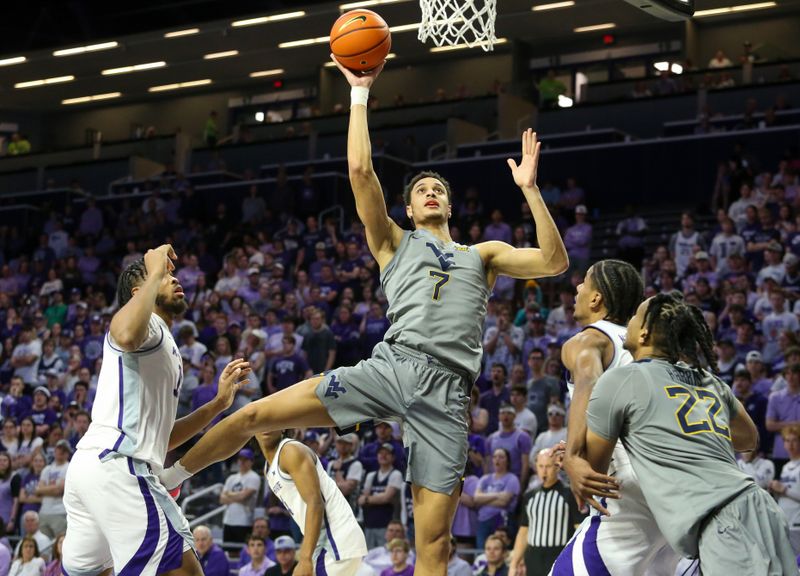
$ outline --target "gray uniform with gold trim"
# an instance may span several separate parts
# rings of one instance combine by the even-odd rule
[[[476,248],[442,242],[425,230],[405,231],[397,252],[381,274],[382,285],[389,301],[388,317],[392,324],[383,341],[374,348],[372,357],[352,367],[339,368],[328,373],[315,391],[338,427],[344,428],[373,419],[393,419],[404,423],[404,443],[408,452],[407,480],[437,492],[451,493],[461,479],[467,458],[467,432],[466,415],[471,387],[480,372],[482,331],[489,291],[484,265]]]
[[[703,575],[747,574],[751,576],[797,574],[797,566],[788,537],[788,524],[774,500],[737,467],[731,437],[730,423],[737,410],[737,404],[729,386],[708,372],[695,370],[683,363],[673,364],[663,360],[649,359],[611,370],[601,376],[592,393],[587,413],[588,428],[594,433],[606,439],[620,438],[629,456],[648,505],[661,531],[674,549],[687,557],[699,557]]]

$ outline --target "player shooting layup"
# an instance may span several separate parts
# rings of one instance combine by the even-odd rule
[[[686,304],[679,293],[657,295],[641,304],[628,326],[625,346],[633,355],[635,363],[603,373],[592,392],[588,410],[587,459],[596,471],[605,471],[619,438],[625,446],[645,497],[662,533],[674,549],[689,558],[700,558],[700,572],[706,576],[797,576],[798,570],[789,539],[787,519],[770,495],[739,469],[733,452],[758,450],[758,435],[755,425],[728,385],[700,366],[705,364],[716,370],[712,335],[699,308]]]
[[[585,520],[553,566],[552,575],[579,573],[593,575],[638,576],[643,574],[673,576],[679,558],[668,545],[646,503],[627,455],[621,443],[617,445],[612,464],[613,478],[595,474],[582,458],[585,449],[586,407],[594,384],[605,371],[629,364],[634,359],[624,346],[627,322],[643,299],[643,283],[638,271],[626,261],[604,260],[595,264],[588,270],[583,283],[578,286],[575,307],[575,318],[584,329],[565,343],[562,352],[562,360],[569,373],[568,386],[572,398],[564,467],[569,474],[573,490],[578,497],[604,513],[606,505],[610,515],[593,515]],[[593,494],[611,497],[607,504],[602,505],[592,498]],[[621,482],[621,499],[616,500],[618,487]]]
[[[173,275],[175,254],[168,244],[147,252],[144,259],[131,264],[120,275],[117,290],[118,303],[121,307],[114,317],[104,343],[103,360],[89,429],[78,444],[67,473],[63,500],[67,511],[68,526],[63,548],[63,572],[72,576],[91,576],[115,574],[122,576],[156,575],[168,572],[173,575],[202,576],[202,569],[193,550],[193,539],[187,522],[176,503],[155,476],[162,470],[168,450],[181,445],[198,433],[216,416],[231,405],[239,386],[248,383],[237,379],[250,372],[249,365],[241,360],[231,361],[222,373],[216,399],[176,422],[176,414],[182,381],[182,359],[170,331],[172,318],[187,308],[183,290]]]
[[[447,221],[451,214],[451,195],[448,183],[435,173],[423,172],[412,179],[405,192],[406,210],[416,229],[405,232],[389,218],[380,183],[372,167],[366,104],[368,90],[383,67],[360,77],[339,66],[353,88],[348,140],[349,173],[359,216],[365,226],[368,245],[381,270],[381,281],[390,304],[387,316],[393,324],[368,360],[302,382],[245,407],[209,431],[162,479],[170,489],[209,464],[227,458],[259,432],[296,427],[336,426],[344,428],[373,419],[394,419],[404,422],[404,442],[409,454],[407,476],[412,485],[416,531],[417,571],[428,576],[445,576],[449,553],[449,533],[460,492],[459,488],[467,457],[467,414],[470,390],[480,370],[482,330],[488,296],[499,273],[521,279],[561,274],[567,269],[568,259],[564,245],[537,188],[536,179],[539,145],[530,129],[522,135],[522,159],[519,165],[508,159],[515,183],[521,188],[534,216],[540,249],[518,249],[497,240],[468,247],[452,242]],[[311,575],[311,565],[301,559],[294,576]]]

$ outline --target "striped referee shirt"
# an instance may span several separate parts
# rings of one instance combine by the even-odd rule
[[[574,532],[576,524],[580,523],[581,519],[575,499],[570,490],[559,481],[549,488],[539,487],[528,492],[524,495],[520,521],[520,526],[528,527],[527,545],[533,547],[562,547],[566,545]]]

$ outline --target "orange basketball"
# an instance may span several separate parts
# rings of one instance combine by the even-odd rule
[[[387,23],[375,12],[364,9],[358,9],[347,12],[338,18],[331,29],[330,38],[331,51],[344,66],[352,70],[359,71],[370,70],[380,65],[385,59],[391,48],[391,36]]]

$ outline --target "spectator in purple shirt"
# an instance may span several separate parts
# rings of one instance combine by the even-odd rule
[[[500,426],[499,430],[490,435],[488,439],[488,452],[494,454],[496,450],[500,448],[504,449],[510,458],[509,471],[520,478],[521,485],[526,487],[529,473],[528,454],[532,447],[532,442],[529,434],[525,431],[515,427],[516,410],[512,404],[502,404],[499,410],[499,420]],[[489,471],[493,469],[490,464]]]
[[[184,260],[184,266],[177,272],[176,276],[184,291],[186,300],[191,301],[197,288],[198,278],[205,273],[199,268],[199,260],[196,254],[188,254]]]
[[[400,472],[405,473],[406,463],[405,449],[401,441],[394,438],[391,425],[388,422],[380,421],[375,424],[374,430],[375,432],[375,440],[364,445],[359,452],[358,459],[362,464],[366,473],[378,470],[378,462],[377,455],[378,451],[383,444],[388,443],[394,445],[394,465]]]
[[[489,419],[485,433],[490,434],[498,429],[499,417],[499,409],[502,403],[510,403],[510,392],[506,385],[506,380],[507,370],[504,364],[500,363],[494,363],[491,368],[491,381],[492,387],[487,391],[480,395],[479,406],[487,410]]]
[[[87,283],[92,284],[96,281],[98,271],[101,265],[100,259],[95,254],[95,249],[90,243],[86,248],[84,253],[78,258],[77,267],[81,274],[82,280]]]
[[[593,231],[591,225],[586,222],[587,216],[587,209],[585,205],[580,204],[575,207],[575,224],[566,230],[563,239],[570,258],[571,270],[574,271],[585,272],[588,268],[591,253],[592,235]]]
[[[307,362],[303,356],[295,351],[295,345],[296,341],[294,335],[283,336],[283,351],[271,361],[267,375],[267,389],[269,394],[275,393],[311,376],[312,372]]]
[[[331,324],[330,328],[334,335],[337,348],[337,364],[341,366],[352,366],[362,359],[362,354],[359,325],[353,317],[351,309],[343,304],[337,312],[336,317]]]
[[[477,517],[477,511],[478,507],[475,503],[474,496],[480,480],[478,476],[474,475],[467,475],[464,480],[458,506],[453,521],[452,533],[460,543],[465,543],[474,548],[478,522]]]
[[[780,432],[785,427],[800,425],[800,364],[793,364],[787,368],[787,388],[774,393],[769,397],[766,416],[766,429],[770,432]],[[778,477],[783,466],[788,460],[788,454],[783,444],[783,440],[780,434],[776,434],[773,447],[773,459],[775,463],[776,473]]]
[[[753,421],[759,433],[759,451],[765,454],[769,453],[771,434],[767,430],[765,426],[766,413],[768,401],[766,397],[759,393],[753,390],[752,382],[750,374],[746,369],[742,368],[735,372],[733,387],[733,392],[743,405]]]
[[[247,282],[244,282],[238,289],[236,293],[239,296],[250,305],[256,302],[260,297],[259,288],[261,281],[260,271],[256,266],[248,270]]]
[[[484,475],[480,480],[473,500],[478,507],[478,521],[476,546],[482,549],[486,540],[498,527],[506,525],[508,518],[515,508],[520,490],[519,479],[509,471],[510,456],[504,448],[497,448],[492,455],[492,461],[494,472]]]
[[[253,520],[251,535],[255,536],[263,540],[265,545],[265,554],[267,558],[273,561],[277,561],[276,556],[275,544],[273,540],[269,538],[270,534],[270,529],[268,521],[264,516]],[[238,567],[240,568],[248,563],[251,559],[248,550],[248,546],[246,544],[240,552],[240,555]]]
[[[383,570],[379,576],[414,576],[414,565],[409,563],[409,558],[410,546],[407,540],[398,538],[388,542],[387,547],[390,553],[390,557],[392,562],[392,566]]]
[[[361,322],[360,331],[363,342],[363,355],[369,355],[376,344],[382,341],[390,325],[389,321],[386,317],[382,307],[376,301],[370,304],[368,313],[364,315]]]
[[[485,227],[483,237],[484,241],[496,240],[512,244],[512,230],[509,224],[504,222],[502,213],[499,209],[495,209],[491,215],[491,223]]]
[[[217,385],[216,372],[214,366],[210,364],[206,364],[203,368],[200,374],[200,380],[199,384],[192,393],[191,410],[193,412],[209,402],[216,396],[218,389]],[[212,426],[218,422],[222,417],[221,413],[215,417],[209,424],[207,428]]]
[[[229,576],[230,570],[229,562],[222,548],[213,542],[211,530],[203,524],[195,528],[193,532],[195,543],[196,551],[205,576]]]
[[[23,395],[25,385],[21,377],[14,375],[11,379],[9,393],[2,399],[2,414],[3,418],[12,418],[18,422],[31,413],[32,405],[31,398]]]
[[[33,403],[31,411],[31,416],[36,426],[36,434],[39,436],[45,436],[52,425],[58,422],[58,417],[56,413],[48,407],[48,402],[51,395],[50,390],[44,386],[39,386],[34,390],[33,397]]]
[[[104,220],[102,212],[96,205],[96,202],[94,198],[90,198],[87,202],[87,206],[81,216],[79,228],[80,235],[87,236],[98,236],[102,230],[104,225]]]

